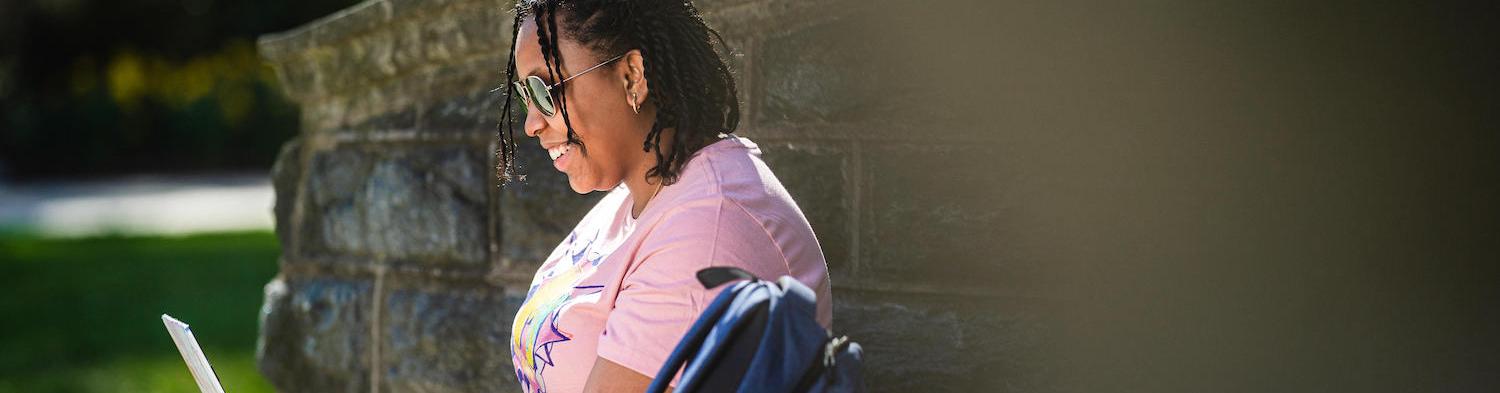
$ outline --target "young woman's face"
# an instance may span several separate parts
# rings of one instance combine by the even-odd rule
[[[579,141],[587,147],[586,151],[568,143],[567,128],[560,108],[550,117],[528,102],[525,129],[527,135],[536,138],[553,159],[554,167],[567,175],[571,188],[579,194],[613,189],[645,163],[641,160],[654,157],[641,150],[648,128],[642,129],[639,118],[647,113],[636,114],[627,99],[628,73],[624,61],[616,61],[570,80],[562,88],[566,95],[568,116]],[[549,75],[537,36],[537,24],[530,18],[523,18],[524,22],[518,32],[514,56],[518,80],[535,75],[550,85],[611,58],[618,54],[596,54],[561,31],[558,38],[562,61],[560,76]],[[554,101],[560,101],[556,87],[553,91]]]

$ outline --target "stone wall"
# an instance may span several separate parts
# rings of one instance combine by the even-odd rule
[[[496,125],[509,36],[507,0],[371,0],[292,31],[261,38],[260,51],[276,69],[288,95],[301,104],[303,130],[283,150],[275,168],[277,231],[284,247],[280,275],[266,287],[259,355],[261,371],[283,392],[451,392],[516,390],[507,347],[511,319],[537,266],[599,195],[574,195],[533,144],[522,144],[521,159],[530,169],[526,183],[499,188],[493,175]],[[1049,370],[1037,350],[1047,341],[1039,291],[1044,279],[1038,260],[1018,238],[1014,198],[994,192],[1022,175],[1003,166],[977,165],[1004,154],[990,127],[961,124],[955,91],[927,87],[935,78],[913,71],[917,61],[877,61],[911,51],[890,27],[906,23],[878,10],[895,2],[808,0],[703,0],[695,2],[730,44],[745,111],[740,133],[763,145],[767,161],[809,217],[826,253],[834,283],[836,328],[866,346],[868,385],[876,392],[939,391],[1050,391]]]

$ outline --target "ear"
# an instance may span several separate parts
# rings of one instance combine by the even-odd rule
[[[623,68],[620,73],[627,104],[635,106],[644,107],[649,94],[649,87],[642,53],[637,49],[632,49],[624,54],[620,61]]]

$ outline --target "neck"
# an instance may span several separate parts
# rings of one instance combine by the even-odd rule
[[[657,164],[656,155],[654,151],[643,152],[643,158],[633,171],[624,181],[629,189],[632,200],[632,218],[638,218],[648,204],[664,185],[661,178],[647,178],[646,173]],[[673,129],[663,129],[661,136],[661,144],[659,148],[669,150],[672,146]]]
[[[628,185],[633,202],[631,214],[633,218],[639,218],[647,205],[659,192],[662,185],[660,179],[652,179],[651,183],[647,184],[632,185]]]

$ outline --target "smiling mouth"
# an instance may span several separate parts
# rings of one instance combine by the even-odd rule
[[[572,145],[568,143],[563,143],[548,149],[547,150],[551,160],[556,160],[560,157],[572,150]]]

